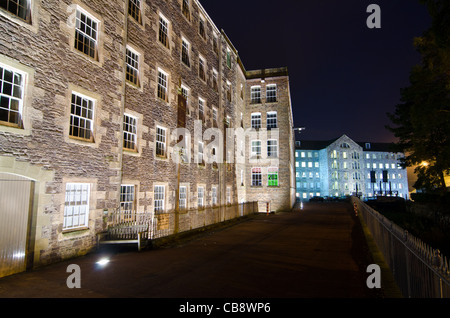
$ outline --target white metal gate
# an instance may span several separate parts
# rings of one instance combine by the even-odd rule
[[[6,276],[26,270],[26,260],[29,237],[30,221],[34,189],[34,181],[30,179],[17,175],[4,173],[0,173],[0,277]]]

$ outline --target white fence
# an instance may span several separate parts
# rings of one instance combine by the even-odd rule
[[[450,280],[449,263],[447,257],[440,254],[439,250],[432,248],[423,242],[389,220],[357,198],[352,197],[352,203],[359,214],[360,212],[364,221],[372,235],[377,246],[383,255],[386,262],[390,268],[396,282],[404,297],[413,298],[450,298]]]

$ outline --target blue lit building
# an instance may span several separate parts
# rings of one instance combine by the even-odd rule
[[[341,137],[327,141],[315,141],[297,140],[295,150],[296,190],[296,201],[307,201],[312,197],[340,197],[350,195],[358,195],[364,199],[380,195],[401,197],[409,199],[407,171],[399,165],[399,160],[404,154],[391,152],[389,143],[356,142],[347,136],[343,134]]]

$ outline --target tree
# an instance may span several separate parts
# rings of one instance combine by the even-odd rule
[[[402,162],[403,166],[416,166],[415,172],[419,176],[414,188],[437,189],[445,189],[444,172],[450,172],[450,0],[421,0],[421,3],[426,4],[432,20],[430,28],[424,32],[421,37],[414,39],[414,45],[421,55],[421,64],[413,67],[410,76],[410,86],[401,89],[401,103],[397,105],[394,113],[388,113],[388,117],[395,127],[389,126],[385,127],[394,133],[398,140],[395,146],[397,151],[404,152],[406,156]]]

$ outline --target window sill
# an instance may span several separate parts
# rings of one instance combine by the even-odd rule
[[[64,229],[62,230],[62,234],[68,234],[76,232],[84,231],[89,230],[89,227],[85,226],[83,227],[76,228],[70,229]]]

